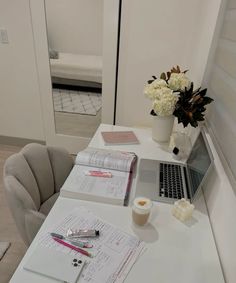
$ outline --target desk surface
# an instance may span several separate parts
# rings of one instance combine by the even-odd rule
[[[151,128],[131,128],[119,126],[110,125],[106,124],[101,124],[89,144],[90,147],[110,149],[118,150],[131,151],[136,153],[140,157],[144,158],[157,159],[169,161],[175,161],[172,156],[169,152],[168,143],[157,143],[152,140]],[[124,131],[127,130],[133,130],[141,144],[122,145],[118,145],[106,146],[101,135],[101,131]]]
[[[156,282],[165,283],[178,282],[185,283],[223,283],[224,281],[218,256],[214,240],[211,229],[203,195],[200,193],[195,203],[196,209],[194,210],[193,217],[189,222],[183,223],[179,221],[171,215],[171,205],[162,203],[155,203],[149,223],[143,228],[138,227],[133,224],[131,218],[131,208],[76,200],[59,197],[27,252],[17,269],[10,282],[12,283],[55,282],[54,280],[25,271],[23,267],[25,263],[34,250],[40,236],[48,231],[52,225],[54,225],[67,215],[73,208],[79,205],[85,206],[92,210],[95,214],[107,221],[116,225],[127,232],[136,235],[147,244],[147,250],[138,260],[131,270],[125,282],[129,283],[144,282],[152,283]],[[151,132],[147,129],[134,129],[141,143],[140,145],[118,146],[111,148],[116,148],[135,151],[140,157],[155,158],[154,155],[161,159],[173,161],[170,153],[169,155],[167,146],[154,143],[151,139]],[[100,135],[100,130],[121,130],[127,128],[102,125],[91,141],[90,146],[104,148],[102,139]]]

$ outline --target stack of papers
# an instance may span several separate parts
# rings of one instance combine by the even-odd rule
[[[92,212],[84,207],[78,207],[50,231],[60,234],[65,235],[68,229],[95,229],[100,231],[100,236],[96,238],[92,238],[90,242],[94,247],[88,251],[95,256],[92,258],[87,257],[59,244],[53,240],[49,233],[42,236],[40,240],[41,245],[48,248],[52,248],[65,253],[77,256],[86,261],[78,282],[83,283],[102,283],[100,282],[112,283],[116,282],[119,283],[123,282],[131,268],[145,248],[145,244],[136,237],[127,233],[95,216]]]

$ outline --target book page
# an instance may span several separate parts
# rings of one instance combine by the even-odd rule
[[[125,197],[129,180],[129,173],[125,172],[108,169],[100,169],[101,172],[110,172],[113,176],[110,178],[90,176],[86,175],[86,172],[98,169],[93,167],[80,165],[75,165],[70,173],[63,186],[60,192],[64,192],[68,191],[79,195],[77,196],[82,198],[81,199],[85,199],[96,200],[96,198],[101,197],[108,202],[112,203],[111,199],[112,200],[120,200],[120,204],[124,202]],[[83,195],[88,197],[87,198],[83,198]]]
[[[134,153],[119,151],[92,148],[88,148],[83,151],[79,152],[76,158],[75,164],[92,166],[102,168],[106,168],[128,172],[131,171],[133,163],[136,159],[136,155]]]
[[[49,231],[49,233],[43,235],[39,241],[40,245],[55,249],[68,254],[73,254],[82,258],[86,263],[82,272],[79,278],[79,283],[106,283],[123,282],[131,268],[140,255],[144,250],[145,245],[137,237],[128,234],[116,227],[102,220],[96,216],[90,211],[84,207],[79,207],[74,210],[57,225]],[[88,250],[95,256],[92,259],[76,252],[54,241],[50,235],[50,232],[61,234],[65,236],[68,229],[94,229],[99,230],[100,236],[96,238],[92,238],[89,241],[94,247]]]

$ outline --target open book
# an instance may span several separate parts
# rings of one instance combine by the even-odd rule
[[[132,175],[137,158],[134,153],[101,149],[88,148],[83,151],[79,152],[76,158],[75,165],[60,191],[61,196],[81,199],[85,200],[102,202],[119,205],[126,205],[128,201],[129,193],[131,187]],[[98,173],[108,173],[111,177],[91,176],[88,173],[98,171]]]

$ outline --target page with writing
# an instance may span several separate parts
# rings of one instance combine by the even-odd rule
[[[127,189],[129,182],[129,172],[119,171],[108,169],[112,176],[111,178],[98,177],[86,175],[86,172],[92,170],[97,169],[89,166],[75,165],[69,175],[62,187],[60,191],[61,196],[67,197],[71,197],[85,200],[103,202],[119,205],[123,205],[126,195]],[[107,169],[100,169],[101,172],[107,172]]]
[[[76,159],[75,163],[77,164],[84,165],[92,166],[100,168],[105,168],[128,172],[132,170],[133,165],[136,160],[136,155],[133,153],[121,151],[108,150],[104,149],[88,148],[78,153]]]
[[[141,254],[145,249],[145,244],[136,237],[127,233],[94,215],[92,212],[84,207],[79,207],[74,210],[50,231],[42,236],[39,240],[40,245],[59,250],[65,253],[80,256],[86,262],[78,281],[80,283],[106,283],[123,282],[133,265]],[[87,228],[99,230],[100,236],[96,238],[92,238],[89,243],[93,245],[93,248],[88,250],[95,256],[92,259],[76,252],[54,241],[50,235],[51,232],[58,233],[66,236],[67,229],[89,229]]]

